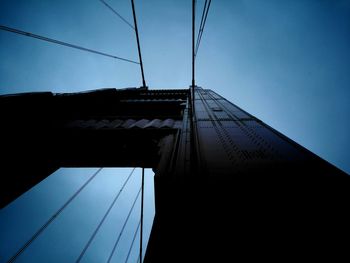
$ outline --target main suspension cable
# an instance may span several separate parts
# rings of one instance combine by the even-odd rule
[[[205,3],[203,10],[201,21],[201,22],[197,38],[197,41],[195,51],[195,56],[197,56],[198,51],[202,37],[204,29],[208,14],[211,2],[211,0],[209,0],[209,2],[207,5],[208,0],[206,0]]]
[[[76,262],[80,262],[88,248],[95,237],[100,228],[110,212],[113,207],[115,203],[118,199],[121,193],[125,187],[132,175],[135,170],[135,168],[134,168],[126,179],[121,188],[113,200],[108,209],[101,220],[88,241],[80,254]]]
[[[98,0],[102,3],[108,8],[115,14],[124,22],[130,27],[134,30],[135,30],[134,26],[130,25],[132,24],[130,23],[123,17],[114,9],[106,2],[103,0]]]
[[[39,230],[37,230],[35,234],[14,254],[8,262],[9,263],[14,262],[29,245],[48,227],[59,215],[75,198],[96,176],[103,168],[99,168],[79,189],[56,211],[49,219],[49,220],[44,223]]]
[[[203,9],[201,20],[199,28],[199,31],[197,37],[196,45],[196,49],[197,49],[199,38],[200,32],[201,34],[201,29],[202,27],[205,14],[205,12],[207,5],[208,0],[205,0],[205,3]]]
[[[94,50],[80,46],[61,41],[43,36],[24,31],[18,29],[12,28],[6,26],[0,25],[0,30],[6,31],[34,38],[48,42],[68,47],[96,54],[112,58],[136,64],[140,64],[141,63],[132,60],[120,57],[102,52]]]
[[[136,239],[136,237],[138,233],[140,227],[141,221],[139,221],[138,225],[134,233],[133,239],[131,244],[126,258],[125,263],[127,263],[131,253],[134,243]]]
[[[109,257],[107,261],[107,263],[111,263],[110,262],[114,254],[115,250],[119,243],[121,237],[127,224],[129,219],[137,200],[140,195],[141,191],[141,186],[135,198],[133,203],[125,220],[121,230],[115,243]]]

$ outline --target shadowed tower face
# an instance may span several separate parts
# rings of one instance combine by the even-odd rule
[[[305,239],[300,241],[298,254],[308,242],[324,242],[317,231],[318,224],[312,224],[314,219],[320,224],[324,223],[320,213],[345,200],[342,191],[330,183],[339,178],[347,178],[346,174],[281,134],[211,90],[195,87],[194,94],[189,90],[157,90],[135,89],[117,90],[111,89],[72,94],[35,93],[0,97],[1,117],[6,140],[2,148],[3,153],[2,166],[11,173],[2,176],[1,206],[4,206],[60,167],[139,167],[152,168],[155,172],[155,187],[156,215],[145,259],[148,262],[168,262],[170,257],[177,262],[219,257],[228,258],[234,249],[236,258],[253,250],[264,255],[272,255],[276,249],[290,254],[292,247],[287,245],[300,235],[306,235]]]

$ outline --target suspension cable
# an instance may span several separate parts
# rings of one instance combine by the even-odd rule
[[[108,263],[110,262],[114,254],[116,248],[118,244],[126,226],[132,212],[137,200],[140,195],[141,191],[141,186],[140,188],[135,199],[130,209],[126,219],[125,220],[121,230],[115,243],[108,259],[107,262]]]
[[[106,2],[103,0],[98,0],[102,3],[108,8],[115,14],[124,22],[130,27],[134,30],[135,30],[134,26],[130,25],[132,24],[130,23],[123,17],[114,9]]]
[[[197,37],[196,46],[196,48],[197,50],[199,38],[203,24],[204,16],[205,16],[205,12],[207,5],[208,0],[205,0],[205,3],[203,9],[201,20],[199,28],[199,31]]]
[[[196,0],[192,0],[192,95],[193,105],[194,103],[194,96],[195,78],[195,12]]]
[[[197,56],[198,51],[202,37],[204,29],[208,14],[211,2],[211,0],[209,0],[208,5],[207,4],[207,0],[205,2],[205,4],[203,10],[201,21],[201,23],[198,34],[197,38],[197,42],[195,52],[195,56]]]
[[[35,234],[14,254],[8,262],[9,263],[14,262],[29,245],[48,227],[52,221],[54,221],[59,215],[75,198],[96,176],[103,168],[99,168],[79,189],[56,211],[49,219],[48,221],[41,226],[39,230],[37,230]]]
[[[147,87],[146,84],[144,74],[143,64],[142,60],[140,44],[138,31],[136,15],[134,3],[134,0],[131,0],[133,14],[134,24],[135,31],[137,43],[139,58],[139,62],[141,70],[142,78],[143,87],[145,88]]]
[[[141,215],[140,219],[141,223],[140,234],[140,262],[142,263],[142,257],[143,237],[143,220],[144,202],[144,168],[142,168],[142,174],[141,191]]]
[[[24,31],[18,29],[12,28],[6,26],[0,25],[0,30],[6,31],[34,38],[52,43],[72,48],[77,49],[88,52],[104,56],[132,63],[136,64],[140,64],[141,63],[135,61],[120,57],[102,52],[94,50],[80,46],[57,40],[43,36]]]
[[[100,228],[110,212],[115,203],[118,199],[121,193],[125,187],[132,175],[135,170],[135,168],[134,168],[126,179],[121,188],[113,200],[108,209],[101,220],[88,241],[80,254],[76,262],[80,262],[88,248],[95,237]]]
[[[140,227],[141,221],[139,221],[138,225],[134,233],[134,234],[131,245],[130,246],[125,262],[126,263],[127,263],[131,253],[134,243],[136,239],[136,237],[138,233]]]

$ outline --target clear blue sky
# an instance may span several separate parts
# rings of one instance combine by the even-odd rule
[[[318,155],[345,171],[350,173],[350,24],[350,0],[213,0],[198,55],[196,79],[198,85],[215,91]],[[0,94],[37,91],[70,92],[112,87],[117,88],[141,86],[141,77],[138,65],[131,64],[9,33],[0,31]],[[0,24],[135,60],[138,59],[134,32],[98,0],[63,0],[59,1],[39,0],[0,0]],[[152,89],[187,88],[191,81],[191,0],[135,0],[147,85]],[[131,4],[129,0],[105,0],[128,20],[132,22]],[[199,0],[199,12],[205,0]]]

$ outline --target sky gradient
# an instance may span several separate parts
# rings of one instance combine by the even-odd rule
[[[200,87],[212,89],[305,147],[349,173],[350,125],[348,116],[350,112],[350,0],[329,1],[325,0],[262,1],[252,0],[217,1],[213,0],[197,59],[196,82]],[[111,87],[120,88],[141,86],[141,77],[139,66],[17,35],[7,32],[0,31],[0,94],[35,91],[70,92]],[[43,35],[134,60],[138,60],[135,36],[131,28],[97,0],[56,1],[42,0],[0,0],[0,24]],[[152,89],[187,88],[191,81],[191,1],[187,0],[135,0],[147,85]],[[129,0],[106,1],[132,23],[131,5]],[[201,9],[204,1],[198,1],[197,18],[198,25]]]

